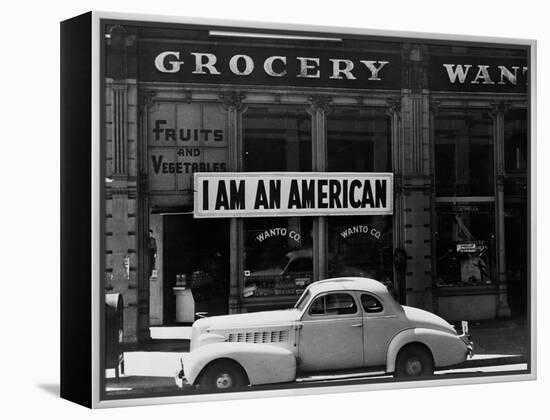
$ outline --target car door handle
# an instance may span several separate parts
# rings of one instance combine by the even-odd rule
[[[358,323],[360,324],[352,324],[351,327],[362,327],[362,323]]]

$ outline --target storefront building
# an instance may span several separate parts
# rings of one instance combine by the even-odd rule
[[[400,302],[432,311],[449,320],[476,320],[526,314],[528,235],[528,141],[527,50],[509,47],[408,41],[327,34],[242,36],[215,28],[107,26],[105,80],[106,238],[105,289],[123,293],[126,342],[149,340],[151,327],[178,325],[174,288],[184,280],[194,293],[195,311],[214,315],[291,307],[308,283],[333,276],[367,276],[385,283]],[[292,209],[310,209],[302,213],[277,211],[281,190],[288,195],[284,180],[293,178],[300,190]],[[256,178],[253,210],[244,215],[228,213],[245,205],[241,190]],[[389,174],[388,182],[359,187],[352,174]],[[197,200],[213,194],[207,217],[197,215]],[[215,184],[195,184],[196,173],[220,175]],[[219,178],[227,181],[221,191]]]

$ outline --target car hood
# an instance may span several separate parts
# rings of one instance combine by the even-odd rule
[[[245,328],[249,328],[269,326],[286,326],[290,325],[298,320],[300,315],[300,311],[296,309],[288,309],[286,310],[267,311],[217,316],[204,318],[196,321],[192,326],[202,330],[207,329],[217,330],[220,329]]]
[[[456,334],[454,327],[446,321],[440,317],[430,312],[413,307],[403,306],[404,313],[407,319],[413,328],[431,328],[451,333]]]

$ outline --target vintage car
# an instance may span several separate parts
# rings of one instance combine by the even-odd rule
[[[228,315],[199,319],[193,324],[190,351],[182,361],[183,366],[176,376],[178,386],[196,386],[205,391],[237,390],[249,386],[289,382],[308,372],[380,369],[397,377],[425,377],[433,374],[434,370],[462,363],[472,354],[473,346],[467,333],[459,335],[453,326],[441,318],[426,311],[401,305],[395,301],[384,285],[373,279],[351,277],[324,280],[313,283],[306,288],[293,309]]]

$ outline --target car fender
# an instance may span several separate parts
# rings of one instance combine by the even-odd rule
[[[468,349],[465,343],[455,334],[439,330],[424,328],[412,328],[400,332],[393,338],[388,346],[386,364],[386,370],[389,374],[395,371],[395,365],[398,353],[405,345],[416,342],[424,344],[430,351],[432,355],[434,363],[434,367],[438,368],[458,364],[465,361],[468,353]]]
[[[201,334],[199,338],[198,339],[198,343],[196,347],[199,348],[202,346],[208,345],[208,344],[224,342],[227,338],[223,335],[211,333],[207,333],[205,334]]]
[[[190,352],[185,362],[184,371],[187,382],[193,385],[203,370],[209,363],[221,359],[229,359],[237,363],[244,369],[251,385],[286,382],[295,380],[296,374],[296,358],[293,352],[285,348],[273,345],[249,343],[232,343],[223,342],[204,345]]]

